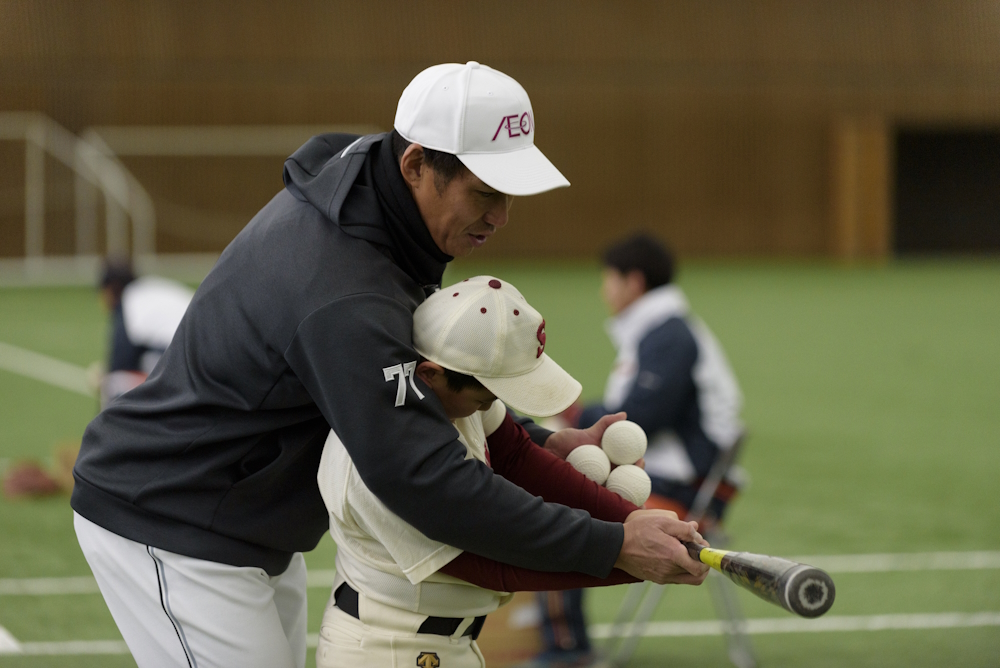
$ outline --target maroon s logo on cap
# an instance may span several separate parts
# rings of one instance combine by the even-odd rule
[[[545,324],[544,319],[541,324],[540,324],[536,333],[536,337],[541,345],[537,348],[536,359],[539,358],[544,351],[546,341]]]
[[[491,141],[495,141],[501,130],[506,129],[509,138],[529,135],[533,128],[533,120],[529,112],[525,112],[520,115],[514,114],[502,117],[499,125]]]

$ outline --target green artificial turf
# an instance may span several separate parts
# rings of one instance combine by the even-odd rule
[[[866,268],[802,263],[691,263],[682,267],[680,285],[724,346],[743,388],[748,438],[743,461],[752,483],[733,504],[727,524],[735,548],[780,555],[1000,550],[1000,506],[995,500],[1000,460],[1000,263],[993,261],[913,261]],[[547,352],[584,384],[584,399],[599,399],[614,353],[604,333],[599,269],[594,263],[476,263],[460,259],[449,269],[445,283],[487,272],[514,283],[546,318]],[[763,666],[990,666],[1000,658],[1000,626],[962,629],[757,635],[752,639]],[[93,290],[72,288],[0,289],[0,340],[82,366],[104,357],[107,324]],[[837,574],[838,598],[831,615],[856,615],[1000,611],[1000,571]],[[95,400],[0,370],[0,466],[31,456],[48,463],[57,444],[77,441],[96,410]],[[60,497],[38,501],[0,500],[0,578],[85,575],[89,572],[75,541],[67,499]],[[60,596],[0,596],[0,624],[21,641],[120,639],[100,596],[88,594]],[[644,638],[631,666],[698,666],[727,664],[722,637]],[[659,620],[708,620],[716,618],[705,588],[671,587],[655,618]],[[0,666],[134,666],[123,656],[0,657]],[[589,592],[587,606],[592,622],[609,622],[622,597],[622,587]],[[787,617],[787,613],[741,593],[740,599],[750,617]],[[328,537],[307,559],[310,568],[332,568],[335,549]],[[329,591],[310,588],[310,631],[315,634]]]
[[[995,477],[1000,468],[1000,286],[1000,264],[993,262],[900,262],[883,267],[789,264],[695,264],[682,268],[679,280],[695,312],[710,326],[725,349],[744,392],[748,436],[743,462],[752,477],[751,487],[733,509],[729,524],[743,549],[785,554],[882,552],[996,548],[1000,534],[1000,505],[994,501]],[[446,281],[486,271],[507,277],[547,319],[547,352],[584,384],[583,399],[599,399],[614,353],[602,330],[605,314],[599,296],[599,276],[595,266],[569,264],[549,271],[525,265],[458,265],[446,276]]]

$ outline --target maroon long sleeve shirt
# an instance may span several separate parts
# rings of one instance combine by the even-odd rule
[[[488,462],[496,473],[546,501],[585,510],[597,519],[621,523],[638,507],[582,475],[567,462],[533,443],[525,429],[508,415],[500,427],[487,438]],[[607,577],[600,578],[580,573],[561,573],[543,572],[509,565],[468,552],[464,552],[439,570],[477,586],[496,591],[548,591],[612,585],[639,581],[621,569],[613,569]]]

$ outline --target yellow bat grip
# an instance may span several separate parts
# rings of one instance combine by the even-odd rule
[[[729,551],[710,548],[703,548],[699,556],[701,562],[717,570],[721,570],[721,563],[723,558]]]

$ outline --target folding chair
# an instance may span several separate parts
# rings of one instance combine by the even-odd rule
[[[666,586],[648,582],[630,584],[612,627],[606,647],[608,658],[612,665],[619,667],[626,666],[633,654],[666,590]],[[710,571],[708,582],[717,616],[723,621],[723,627],[727,637],[729,659],[738,668],[756,668],[757,663],[749,637],[746,632],[747,623],[737,598],[735,585],[715,571]],[[740,439],[732,448],[721,454],[700,486],[685,520],[700,521],[704,518],[719,487],[736,461],[743,439]],[[702,533],[714,547],[724,547],[729,539],[722,531],[719,523],[715,523],[711,529]]]

